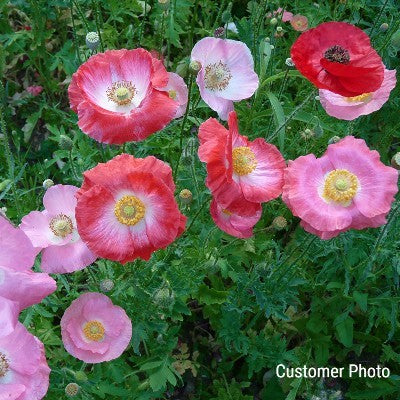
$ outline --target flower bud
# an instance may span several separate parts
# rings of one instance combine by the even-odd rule
[[[195,60],[192,60],[189,65],[189,67],[190,71],[194,74],[196,74],[200,71],[201,67],[202,67],[200,62]]]
[[[277,17],[276,19],[275,17],[270,20],[270,24],[274,26],[275,25],[278,23]]]
[[[99,36],[97,32],[88,32],[86,36],[86,43],[87,47],[91,50],[96,50],[100,42]]]
[[[186,205],[190,204],[192,202],[193,198],[192,193],[191,191],[187,189],[183,189],[179,194],[179,197],[182,203]]]
[[[68,397],[75,397],[79,393],[80,387],[78,384],[74,383],[69,383],[65,388],[65,392]]]
[[[219,38],[223,37],[225,33],[225,29],[223,27],[220,27],[216,28],[214,32],[214,36],[215,38]]]
[[[4,190],[12,181],[9,179],[7,179],[1,182],[0,183],[0,192]]]
[[[107,292],[111,291],[114,287],[114,282],[110,279],[105,279],[101,281],[99,286],[101,291],[103,292]]]
[[[388,23],[382,23],[380,27],[380,31],[382,32],[386,32],[387,31],[389,27]]]
[[[88,380],[87,376],[84,371],[78,371],[74,373],[75,378],[80,382],[87,382]]]
[[[392,35],[391,40],[391,44],[397,49],[395,50],[400,50],[400,29],[399,29]]]
[[[71,150],[73,147],[73,143],[72,139],[65,135],[60,135],[59,143],[59,147],[64,150]]]
[[[392,157],[391,164],[392,166],[397,169],[400,170],[400,152],[398,152]]]
[[[164,11],[169,9],[170,1],[168,0],[158,0],[158,4],[160,5],[160,9],[161,7]]]
[[[285,64],[289,67],[293,67],[296,65],[292,62],[294,61],[290,58],[288,58],[285,60]]]
[[[43,188],[47,190],[48,189],[52,186],[54,185],[54,184],[53,180],[49,179],[45,179],[43,182]]]
[[[281,216],[276,216],[278,217],[275,217],[272,223],[273,227],[277,230],[281,230],[285,229],[287,225],[287,221],[285,217]]]
[[[284,29],[280,26],[279,25],[276,29],[277,32],[282,32],[283,30]]]
[[[5,217],[6,217],[7,209],[7,207],[1,207],[0,210],[0,215],[4,216]]]
[[[332,137],[328,140],[328,144],[332,144],[336,143],[342,139],[338,136],[334,136]]]

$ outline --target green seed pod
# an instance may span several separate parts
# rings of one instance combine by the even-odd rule
[[[387,31],[389,27],[388,23],[382,23],[380,27],[380,31],[382,32],[386,32]]]
[[[66,150],[70,151],[73,147],[73,143],[72,139],[65,135],[60,135],[59,144],[60,149]]]
[[[52,186],[54,185],[54,184],[53,180],[49,179],[45,179],[43,182],[43,188],[47,190],[48,189]]]
[[[193,198],[192,192],[191,191],[187,189],[183,189],[179,194],[179,197],[182,203],[186,205],[190,204],[192,202]]]
[[[69,383],[65,388],[65,392],[68,397],[74,397],[78,395],[80,388],[80,387],[78,384],[74,383]]]
[[[287,225],[287,221],[285,217],[281,216],[277,216],[273,221],[272,223],[273,227],[277,230],[281,230],[285,229]]]
[[[189,67],[190,71],[194,74],[196,74],[200,71],[201,67],[201,63],[199,61],[193,60],[190,63]]]
[[[100,290],[104,292],[108,292],[112,290],[114,287],[114,282],[110,279],[105,279],[101,281],[99,287],[100,285]]]
[[[86,36],[86,44],[89,49],[93,50],[97,49],[98,45],[100,44],[100,40],[99,36],[97,32],[88,32]]]

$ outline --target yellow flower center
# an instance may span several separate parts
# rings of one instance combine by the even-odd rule
[[[94,320],[93,320],[86,323],[83,328],[83,332],[86,338],[89,340],[98,342],[104,339],[105,333],[105,329],[102,323],[98,321]]]
[[[125,225],[132,226],[136,224],[144,218],[146,208],[142,201],[136,197],[131,195],[126,195],[121,198],[115,205],[114,209],[114,213],[116,217],[119,222]]]
[[[233,213],[226,209],[223,209],[222,212],[223,213],[227,215],[227,216],[231,216],[232,214]]]
[[[367,102],[371,99],[372,95],[372,93],[364,93],[362,94],[357,96],[349,97],[345,97],[345,100],[348,102]]]
[[[220,91],[225,89],[228,85],[232,76],[229,69],[227,65],[219,61],[218,63],[210,64],[205,67],[205,71],[204,80],[206,88],[212,91]]]
[[[241,176],[246,175],[250,173],[255,169],[257,165],[257,161],[255,155],[252,150],[248,147],[243,146],[239,147],[233,149],[232,153],[233,165],[233,170],[236,174]]]
[[[168,93],[170,98],[174,100],[176,100],[177,96],[177,94],[175,90],[170,90]]]
[[[0,378],[4,377],[8,371],[9,369],[9,363],[6,357],[3,353],[0,353]]]
[[[49,226],[51,230],[56,236],[64,238],[73,232],[73,224],[71,218],[63,214],[60,214],[51,219]]]
[[[352,200],[355,196],[359,187],[359,183],[357,177],[352,173],[344,169],[337,169],[328,173],[326,177],[322,195],[327,201],[332,201],[340,203],[344,206],[350,205]]]
[[[119,105],[125,105],[130,104],[137,91],[135,87],[133,86],[131,82],[125,81],[118,81],[113,83],[111,87],[106,90],[108,99],[114,102]]]

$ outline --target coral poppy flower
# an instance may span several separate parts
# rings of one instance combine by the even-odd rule
[[[14,330],[7,336],[0,337],[0,399],[31,400],[38,400],[43,399],[47,392],[49,384],[49,378],[50,370],[46,361],[43,344],[34,336],[28,332],[21,323],[17,323]],[[0,319],[4,317],[0,314]]]
[[[239,101],[251,97],[258,87],[259,82],[257,74],[254,71],[254,62],[249,48],[242,42],[233,40],[208,37],[199,41],[192,50],[191,56],[191,60],[200,63],[201,67],[198,73],[196,81],[198,85],[202,99],[215,111],[216,111],[221,119],[226,120],[230,111],[233,111],[233,101]]]
[[[348,120],[353,120],[362,115],[368,115],[380,109],[388,100],[391,92],[396,85],[396,70],[389,70],[385,69],[383,82],[380,88],[374,92],[366,93],[353,97],[345,97],[321,88],[319,94],[321,104],[328,114],[339,119]]]
[[[72,76],[72,80],[68,90],[71,108],[78,114],[78,124],[82,131],[99,142],[114,144],[122,144],[126,142],[143,140],[151,134],[165,127],[174,117],[179,104],[168,96],[166,92],[156,89],[166,85],[168,81],[168,75],[161,61],[153,58],[149,52],[140,48],[132,50],[112,50],[92,56],[87,62],[80,66],[76,73]]]
[[[210,206],[210,213],[216,225],[222,230],[228,234],[235,237],[240,238],[250,238],[253,234],[253,229],[254,225],[258,222],[261,217],[262,212],[261,209],[257,210],[254,215],[245,217],[235,214],[225,209],[219,205],[215,199],[213,199]]]
[[[8,220],[0,215],[0,266],[11,268],[14,270],[22,271],[30,269],[33,265],[38,251],[35,250],[26,234],[20,228],[15,228]]]
[[[22,219],[21,228],[30,239],[34,247],[38,249],[42,249],[42,256],[41,267],[43,271],[50,273],[70,273],[84,268],[92,263],[96,260],[97,256],[89,250],[80,238],[76,228],[75,209],[77,201],[75,195],[79,188],[69,185],[56,185],[49,188],[43,197],[44,211],[34,211],[30,213]]]
[[[301,224],[305,230],[318,236],[323,239],[329,239],[352,228],[358,230],[370,227],[377,227],[385,224],[387,215],[398,189],[397,185],[398,173],[395,169],[384,165],[380,160],[379,153],[368,148],[364,140],[348,136],[337,143],[330,145],[325,153],[321,158],[317,158],[312,154],[300,157],[290,162],[285,172],[285,183],[282,197],[295,216],[301,217]]]
[[[18,303],[12,301],[3,297],[0,297],[0,337],[8,335],[14,330],[18,320],[18,316],[20,311]],[[1,377],[1,372],[0,373],[0,379]],[[1,366],[0,370],[1,371]]]
[[[376,91],[382,84],[384,76],[384,67],[380,56],[371,46],[369,37],[360,29],[350,24],[342,22],[326,22],[301,34],[291,48],[291,57],[298,70],[315,85],[321,89],[326,89],[338,94],[349,97],[360,95],[364,93]]]
[[[207,176],[206,185],[222,208],[242,216],[254,216],[261,208],[260,203],[269,201],[278,197],[282,191],[285,162],[281,154],[274,145],[266,143],[264,139],[259,138],[251,142],[246,137],[239,134],[236,112],[230,112],[229,117],[229,131],[211,117],[199,127],[199,132],[200,147],[198,152],[200,160],[207,163]]]
[[[179,104],[179,107],[176,112],[174,118],[178,118],[184,115],[186,110],[186,106],[188,101],[188,89],[183,79],[177,73],[168,72],[168,84],[164,87],[158,89],[167,92],[169,96]]]
[[[165,163],[151,156],[142,159],[126,154],[121,154],[105,164],[99,164],[94,168],[84,173],[84,181],[82,187],[78,193],[78,201],[76,212],[79,233],[90,249],[101,257],[124,263],[131,261],[139,257],[148,260],[153,252],[170,244],[183,232],[186,222],[186,217],[180,213],[174,194],[175,186],[173,181],[171,168]]]
[[[303,16],[298,14],[293,16],[290,21],[291,24],[294,29],[294,30],[302,32],[306,31],[308,28],[308,21],[307,17]]]
[[[122,308],[114,305],[108,297],[99,293],[87,293],[74,300],[65,312],[61,320],[61,328],[62,338],[66,351],[76,358],[88,363],[98,363],[115,359],[119,357],[125,350],[129,344],[132,336],[132,326],[131,321]]]
[[[281,17],[282,18],[282,22],[290,22],[293,17],[293,13],[287,11],[279,7],[278,9],[271,14],[272,13],[268,13],[267,16],[269,18],[273,17],[272,16],[272,14],[275,16]]]

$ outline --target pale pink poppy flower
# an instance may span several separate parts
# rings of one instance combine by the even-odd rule
[[[132,334],[132,326],[131,321],[122,308],[114,305],[108,297],[99,293],[85,293],[71,303],[71,304],[64,314],[61,321],[61,328],[62,338],[66,351],[76,358],[88,363],[98,363],[115,359],[119,357],[125,350],[130,342]]]
[[[233,102],[242,100],[251,97],[257,89],[259,84],[259,80],[257,75],[254,71],[254,62],[249,48],[243,42],[227,39],[222,39],[210,37],[206,37],[196,43],[191,54],[191,60],[199,63],[201,66],[196,79],[202,99],[207,103],[209,107],[218,113],[219,117],[223,120],[227,120],[229,112],[233,111]]]
[[[56,185],[49,188],[44,195],[43,202],[45,210],[41,212],[37,211],[33,211],[22,219],[21,228],[30,239],[34,247],[42,250],[42,254],[41,267],[43,271],[50,273],[70,273],[85,268],[96,260],[97,256],[88,249],[86,245],[81,239],[76,228],[75,209],[77,201],[75,195],[79,188],[68,185]]]
[[[37,96],[38,95],[43,91],[43,87],[38,85],[34,85],[26,88],[26,91],[33,96]]]
[[[291,24],[294,29],[294,30],[302,32],[306,31],[308,28],[308,18],[302,15],[294,15],[290,21]]]
[[[257,210],[254,215],[244,217],[233,213],[225,209],[220,205],[219,205],[215,199],[213,199],[210,206],[210,213],[216,225],[223,231],[232,236],[239,238],[250,238],[253,234],[253,229],[254,225],[258,222],[261,217],[262,211],[261,209]]]
[[[26,234],[20,229],[15,227],[5,218],[0,215],[0,266],[20,271],[27,270],[33,266],[35,258],[37,254],[37,250],[35,250]]]
[[[0,297],[0,337],[8,335],[13,331],[18,320],[19,310],[20,312],[18,303],[12,301],[6,298]],[[0,372],[0,377],[2,373]],[[1,372],[1,368],[0,366],[0,370]]]
[[[165,91],[168,92],[170,98],[178,102],[179,106],[174,117],[175,119],[179,118],[185,114],[187,104],[188,100],[188,90],[187,86],[182,77],[177,74],[172,72],[168,72],[168,76],[169,78],[168,83],[165,87],[157,88],[161,91]]]
[[[293,17],[293,13],[286,11],[280,7],[275,11],[274,10],[273,15],[278,17],[281,16],[282,18],[282,22],[290,22]],[[271,18],[272,16],[272,14],[270,13],[266,15],[268,16],[266,17]]]
[[[319,89],[319,95],[321,104],[325,110],[329,115],[342,120],[353,120],[362,115],[368,115],[378,110],[388,101],[391,91],[396,87],[396,70],[390,70],[384,69],[384,79],[380,88],[373,92],[361,94],[362,95],[351,97],[345,97],[325,89]]]
[[[301,224],[305,230],[318,236],[323,239],[329,239],[336,236],[340,233],[352,229],[360,230],[371,227],[378,227],[386,223],[386,216],[389,212],[397,190],[398,171],[383,164],[377,151],[371,151],[363,139],[357,139],[352,136],[347,136],[339,142],[329,145],[327,150],[321,158],[317,158],[312,154],[300,157],[290,162],[285,172],[285,184],[283,190],[282,198],[295,216],[301,218]]]
[[[38,400],[43,399],[47,392],[49,385],[49,378],[50,370],[47,364],[44,351],[44,346],[36,337],[29,333],[21,323],[17,323],[15,329],[8,335],[0,338],[0,399],[29,400]]]

